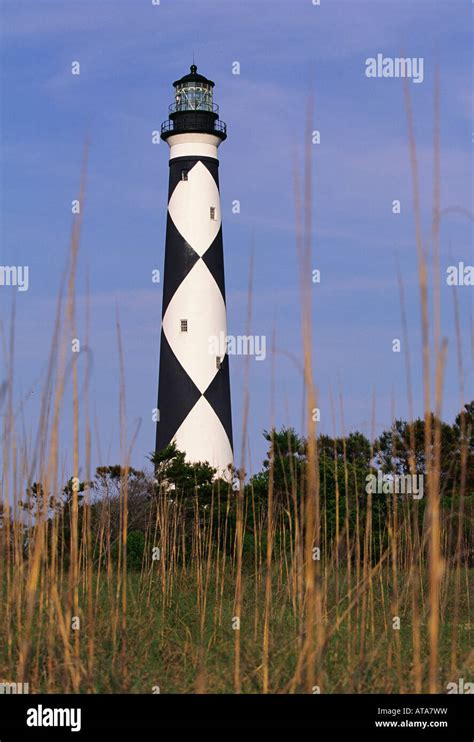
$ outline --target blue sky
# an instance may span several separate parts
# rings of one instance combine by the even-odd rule
[[[402,337],[396,261],[404,278],[416,415],[422,413],[419,297],[407,132],[401,79],[367,79],[364,60],[375,55],[424,57],[424,81],[409,84],[415,119],[421,186],[424,236],[429,247],[432,181],[433,88],[435,64],[439,62],[441,79],[441,196],[443,208],[472,209],[471,2],[321,0],[320,7],[307,0],[163,0],[155,7],[150,0],[1,1],[1,140],[0,265],[29,265],[29,291],[0,286],[0,313],[5,328],[16,292],[15,403],[22,404],[27,436],[33,436],[38,422],[40,393],[46,370],[56,299],[67,254],[71,224],[71,200],[76,197],[84,139],[91,141],[78,280],[78,336],[84,338],[86,304],[90,305],[91,406],[97,426],[93,444],[93,465],[119,461],[118,408],[118,357],[114,316],[119,312],[125,361],[128,436],[139,428],[131,463],[142,467],[155,442],[152,409],[156,406],[162,288],[151,281],[152,270],[163,268],[168,179],[167,144],[153,145],[151,133],[160,126],[173,99],[172,81],[188,71],[193,53],[200,72],[216,81],[215,97],[230,135],[219,151],[229,333],[245,334],[249,261],[254,249],[252,334],[266,335],[269,349],[274,325],[279,353],[261,362],[250,359],[249,469],[257,470],[267,448],[261,433],[273,423],[302,428],[302,377],[286,353],[302,358],[295,236],[294,174],[302,175],[307,99],[314,90],[314,128],[321,132],[321,144],[312,146],[313,192],[313,268],[321,270],[321,283],[313,285],[314,361],[323,432],[333,433],[331,399],[343,398],[345,427],[370,434],[374,394],[376,431],[388,426],[393,415],[408,416],[404,348],[393,354],[392,339]],[[457,293],[461,316],[467,399],[472,397],[472,286],[447,287],[444,278],[448,264],[472,264],[472,222],[460,212],[448,211],[442,221],[441,250],[443,333],[449,342],[442,414],[449,422],[460,408],[453,314],[453,292]],[[235,448],[240,453],[245,358],[230,358]],[[61,446],[68,467],[72,443],[70,391],[68,387],[62,423]],[[401,200],[401,215],[392,214],[392,200]],[[71,62],[80,61],[81,75],[71,75]],[[241,201],[241,214],[231,213],[234,199]],[[234,61],[240,62],[241,75],[231,74]],[[277,394],[271,397],[272,365]]]

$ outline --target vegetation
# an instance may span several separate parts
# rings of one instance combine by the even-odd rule
[[[31,692],[298,692],[444,692],[448,683],[472,677],[472,606],[473,402],[465,406],[462,346],[456,329],[460,412],[452,426],[441,421],[441,392],[447,345],[440,337],[440,306],[435,300],[432,333],[428,306],[427,255],[421,232],[416,152],[408,86],[405,90],[413,182],[422,328],[423,419],[399,421],[371,442],[358,432],[334,438],[318,434],[313,421],[317,392],[312,371],[311,310],[307,277],[311,275],[311,179],[307,157],[303,194],[296,183],[297,248],[301,277],[303,360],[307,421],[305,436],[289,429],[267,431],[268,454],[261,471],[246,481],[244,472],[249,399],[244,402],[241,469],[219,479],[208,463],[190,464],[173,445],[152,458],[152,473],[130,468],[131,441],[126,436],[124,377],[120,375],[119,426],[122,452],[119,465],[101,467],[90,477],[90,428],[87,379],[80,395],[77,364],[65,362],[76,320],[74,289],[82,214],[75,217],[67,273],[67,293],[60,293],[35,447],[18,432],[13,393],[13,320],[6,352],[6,381],[0,386],[3,452],[0,551],[0,673],[3,681],[28,682]],[[72,388],[73,420],[72,475],[64,487],[60,465],[60,418],[68,379]],[[399,475],[424,476],[424,497],[366,490],[367,475],[379,471],[391,481]],[[80,420],[84,431],[84,482],[78,481]],[[433,204],[433,243],[439,240],[440,204]],[[439,277],[439,252],[433,248],[433,264]],[[439,150],[435,147],[435,173],[439,171]],[[123,351],[118,324],[119,358]],[[84,197],[84,175],[78,197]]]
[[[38,482],[29,487],[20,505],[27,518],[3,520],[3,602],[6,614],[0,629],[2,675],[16,677],[24,623],[18,621],[29,582],[11,581],[12,570],[26,577],[40,537],[42,541],[42,578],[31,609],[31,625],[24,672],[34,690],[152,692],[158,686],[161,692],[232,692],[235,688],[235,634],[240,642],[239,684],[242,692],[261,692],[266,672],[269,692],[309,691],[303,669],[307,658],[304,572],[305,560],[305,486],[308,476],[308,441],[290,428],[264,432],[270,450],[261,470],[238,491],[205,463],[190,464],[174,445],[151,457],[154,469],[147,474],[129,467],[99,467],[92,482],[68,481],[57,498]],[[426,476],[424,457],[413,455],[409,440],[424,440],[424,421],[397,422],[371,443],[359,432],[335,439],[320,435],[317,440],[321,509],[320,536],[311,543],[321,605],[320,644],[310,681],[324,692],[420,691],[426,684],[429,555],[426,550],[426,501],[407,494],[366,494],[366,476],[378,465],[386,474],[407,473],[415,460],[416,473]],[[440,501],[443,565],[441,612],[445,616],[440,633],[439,682],[444,685],[465,670],[472,633],[468,589],[472,575],[470,529],[474,492],[464,494],[464,513],[460,515],[463,445],[467,448],[465,481],[472,481],[474,456],[472,402],[451,426],[438,422],[443,432],[440,458],[448,469],[440,471],[445,493]],[[240,609],[235,611],[235,585],[239,568],[241,584]],[[126,532],[123,504],[129,502]]]

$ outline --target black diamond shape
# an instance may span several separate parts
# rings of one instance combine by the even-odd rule
[[[225,288],[224,265],[223,249],[222,226],[211,245],[203,255],[202,258],[215,280],[221,292],[224,301],[225,303]]]
[[[156,450],[160,451],[170,443],[184,420],[202,395],[174,354],[162,329],[161,338],[158,408],[160,418],[157,424]]]
[[[221,422],[229,440],[232,451],[233,449],[232,422],[231,413],[230,381],[229,378],[229,356],[226,354],[220,368],[217,372],[209,386],[205,391],[204,396],[211,405]]]
[[[199,256],[196,252],[184,239],[177,229],[168,213],[166,240],[164,275],[163,300],[162,315],[164,317],[168,305],[177,289],[199,258]]]
[[[169,181],[168,204],[176,187],[182,180],[182,176],[181,174],[183,170],[187,170],[189,172],[199,162],[198,158],[194,157],[188,159],[182,158],[171,160],[169,164],[170,170]]]
[[[213,158],[206,158],[201,160],[202,164],[206,167],[214,179],[214,180],[219,191],[219,161]]]

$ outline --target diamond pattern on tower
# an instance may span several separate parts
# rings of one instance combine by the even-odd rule
[[[187,242],[182,238],[168,213],[167,222],[167,247],[165,257],[165,261],[164,274],[166,278],[163,293],[163,317],[165,313],[169,303],[183,279],[187,276],[190,270],[199,259],[199,256]]]
[[[207,460],[212,464],[226,465],[233,461],[231,409],[228,356],[224,355],[219,369],[216,363],[216,350],[209,347],[209,336],[225,336],[227,330],[220,202],[218,186],[218,160],[203,162],[196,158],[177,161],[171,161],[163,299],[162,341],[160,361],[159,398],[160,421],[157,427],[157,451],[173,440],[194,460]],[[188,331],[183,333],[180,329],[183,318],[187,320]],[[187,180],[180,179],[182,169],[187,170]],[[210,204],[215,210],[215,220],[210,217]]]
[[[212,176],[215,182],[217,188],[219,191],[219,180],[218,176],[219,168],[219,161],[215,159],[210,158],[206,158],[200,162],[207,168],[209,172]]]
[[[169,444],[180,426],[201,396],[200,392],[183,368],[172,351],[162,331],[161,337],[159,393],[158,404],[160,418],[157,428],[157,452]]]
[[[229,356],[226,354],[220,368],[206,391],[204,395],[219,418],[226,432],[231,448],[233,448],[233,442],[231,412],[230,384],[229,371]]]
[[[179,163],[171,160],[169,164],[170,166],[169,188],[168,195],[168,204],[176,187],[182,180],[182,171],[185,170],[190,171],[197,163],[196,158],[180,158]]]
[[[218,188],[207,167],[200,161],[188,172],[188,181],[180,181],[176,186],[170,199],[168,209],[173,222],[183,238],[201,256],[210,246],[219,232],[221,225],[220,200]],[[210,219],[210,205],[215,208],[215,219]]]
[[[207,249],[202,258],[214,279],[221,292],[224,301],[225,303],[225,288],[224,265],[222,239],[222,228],[221,228],[211,246]]]
[[[217,372],[215,356],[209,352],[209,336],[218,337],[221,330],[226,327],[226,310],[220,289],[203,261],[199,260],[180,284],[169,304],[163,319],[163,331],[174,354],[184,369],[202,393],[206,390]],[[184,317],[188,321],[188,333],[179,332],[180,322]]]
[[[193,457],[195,461],[207,461],[211,463],[218,460],[224,468],[233,461],[232,448],[221,422],[219,418],[207,400],[202,396],[195,405],[176,433],[176,441],[178,449],[186,451],[193,451]],[[209,430],[213,430],[213,435],[209,436]]]

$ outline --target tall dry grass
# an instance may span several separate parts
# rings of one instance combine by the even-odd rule
[[[73,489],[72,510],[46,518],[67,476],[61,465],[60,426],[67,382],[72,379],[73,428],[72,475],[79,479],[81,449],[90,479],[91,443],[88,378],[80,394],[77,365],[67,357],[76,326],[75,286],[83,209],[74,221],[65,280],[66,293],[59,295],[37,437],[33,447],[18,423],[22,411],[14,408],[14,310],[7,339],[2,335],[3,352],[8,364],[3,399],[3,429],[1,562],[0,679],[29,683],[30,691],[63,692],[283,692],[436,692],[469,672],[471,613],[464,519],[468,457],[465,422],[462,416],[462,471],[458,510],[447,515],[440,510],[440,427],[431,425],[431,411],[440,417],[447,346],[441,335],[439,249],[440,210],[439,81],[435,91],[434,173],[431,251],[435,281],[432,343],[428,294],[428,250],[421,231],[421,204],[416,145],[409,89],[405,90],[420,293],[428,510],[421,524],[417,508],[392,496],[386,523],[378,525],[371,494],[363,510],[356,480],[352,481],[345,447],[342,463],[334,450],[336,493],[335,533],[331,535],[327,515],[327,487],[320,473],[317,433],[312,416],[319,400],[312,362],[312,308],[308,279],[312,264],[312,171],[310,150],[305,152],[302,183],[295,175],[296,241],[300,278],[308,462],[302,480],[294,467],[286,484],[283,502],[275,499],[273,473],[280,453],[272,442],[268,498],[263,504],[244,484],[250,399],[247,375],[240,457],[240,491],[215,489],[208,510],[184,500],[163,491],[146,518],[144,560],[138,573],[127,568],[127,537],[135,515],[129,507],[130,456],[134,441],[126,439],[126,390],[120,324],[117,317],[117,340],[120,364],[118,415],[121,434],[121,467],[118,535],[112,532],[113,497],[104,491],[93,526],[91,490],[87,490],[81,506],[77,489]],[[34,480],[44,487],[36,512],[20,519],[18,503]],[[455,304],[456,344],[460,389],[460,409],[464,403],[463,362],[458,308]],[[403,333],[409,345],[403,282],[399,277]],[[66,530],[70,530],[69,554],[57,553]],[[345,429],[342,397],[332,415]],[[305,141],[310,142],[313,101],[309,101]],[[410,355],[406,355],[409,407],[412,411]],[[78,196],[84,203],[87,148]],[[248,327],[252,317],[252,271],[250,267]],[[400,616],[401,630],[393,630],[393,617]],[[379,533],[378,554],[374,553],[374,533]],[[322,548],[321,559],[314,558],[314,548]],[[29,541],[25,549],[25,525],[29,526]],[[431,368],[435,369],[434,389],[431,385]],[[85,437],[81,445],[81,420]],[[157,546],[160,558],[152,559]]]

